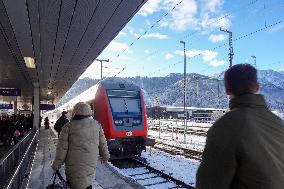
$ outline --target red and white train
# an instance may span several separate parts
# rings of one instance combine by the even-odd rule
[[[147,138],[147,132],[148,134],[146,111],[143,94],[142,90],[136,85],[125,82],[119,82],[112,79],[107,79],[100,82],[86,91],[82,93],[64,105],[55,110],[60,116],[60,112],[64,110],[71,110],[74,105],[79,102],[86,102],[90,104],[94,114],[94,118],[101,123],[103,129],[107,140],[109,150],[112,158],[120,158],[129,157],[135,155],[140,155],[142,151],[148,146],[154,145],[154,140]]]

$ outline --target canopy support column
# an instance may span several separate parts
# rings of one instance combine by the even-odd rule
[[[39,84],[37,83],[32,84],[34,85],[34,89],[33,104],[33,127],[35,130],[39,128],[39,120],[40,112],[39,105],[40,107],[39,92]]]
[[[17,97],[16,95],[13,106],[14,110],[14,114],[17,115],[18,114],[17,109]]]

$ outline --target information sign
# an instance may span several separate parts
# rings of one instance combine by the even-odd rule
[[[55,105],[53,104],[40,104],[40,110],[54,110],[55,109]]]
[[[0,96],[21,96],[21,90],[19,89],[0,89]]]
[[[0,104],[0,109],[13,109],[13,105],[11,104]]]

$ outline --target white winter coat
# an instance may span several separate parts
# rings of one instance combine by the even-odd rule
[[[67,180],[69,181],[72,189],[84,189],[92,184],[95,178],[96,165],[99,154],[103,160],[107,161],[110,157],[107,146],[106,140],[104,134],[100,124],[91,117],[89,117],[79,120],[73,120],[65,125],[62,130],[57,146],[56,152],[56,156],[52,166],[53,170],[58,170],[65,161],[65,172]]]

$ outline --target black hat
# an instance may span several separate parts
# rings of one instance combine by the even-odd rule
[[[68,112],[67,111],[63,111],[62,114],[62,115],[66,115]]]

